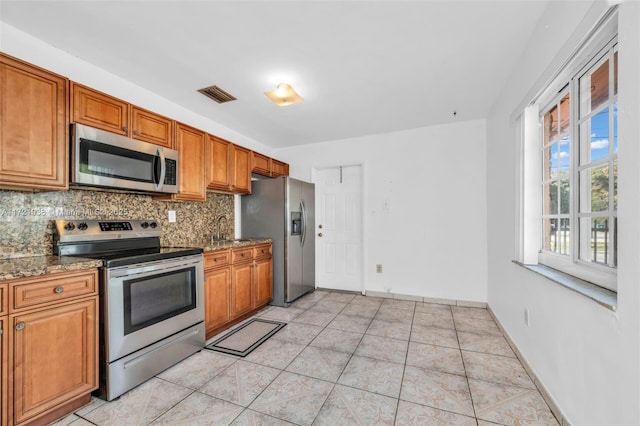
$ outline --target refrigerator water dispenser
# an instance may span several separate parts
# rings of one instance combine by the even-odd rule
[[[291,212],[291,235],[301,235],[301,223],[302,219],[301,212]]]

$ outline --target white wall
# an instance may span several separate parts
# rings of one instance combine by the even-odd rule
[[[640,2],[623,2],[620,6],[619,37],[620,58],[619,175],[619,225],[618,311],[614,312],[588,299],[512,263],[514,257],[516,203],[515,170],[516,158],[516,131],[510,119],[513,113],[558,67],[607,7],[606,2],[551,2],[532,41],[521,52],[522,58],[487,120],[488,288],[488,303],[572,425],[640,425],[640,324],[639,320],[640,302],[639,282],[640,272],[640,149],[639,102]],[[530,327],[524,325],[524,308],[530,310]]]
[[[68,78],[73,81],[83,84],[152,111],[166,116],[246,147],[263,153],[271,156],[273,149],[261,143],[205,117],[196,114],[158,95],[93,65],[85,61],[0,21],[0,51]]]
[[[391,293],[485,302],[487,297],[486,276],[486,217],[485,122],[481,120],[450,124],[277,150],[276,156],[292,164],[291,176],[311,182],[313,168],[364,164],[364,267],[365,291],[384,291],[388,288]],[[383,264],[384,273],[376,274],[374,266],[379,263]],[[383,200],[390,200],[390,211],[383,210]]]

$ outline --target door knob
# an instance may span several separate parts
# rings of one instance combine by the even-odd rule
[[[319,234],[318,232],[318,237],[322,237],[323,235],[324,234],[320,232]]]

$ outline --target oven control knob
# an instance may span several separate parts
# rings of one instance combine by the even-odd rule
[[[141,226],[143,229],[147,229],[149,227],[149,223],[147,222],[143,222],[142,224],[141,222]]]
[[[87,229],[88,227],[87,223],[85,222],[80,222],[77,227],[79,231],[80,230],[83,231]]]
[[[75,229],[75,225],[71,222],[69,222],[65,224],[64,229],[67,231],[71,231]]]
[[[150,225],[151,228],[154,229],[157,227],[157,223],[155,222],[151,222]]]

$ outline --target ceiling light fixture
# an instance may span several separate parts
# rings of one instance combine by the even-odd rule
[[[290,85],[284,83],[280,83],[275,90],[270,91],[263,93],[273,102],[279,106],[285,106],[301,102],[304,100]]]

